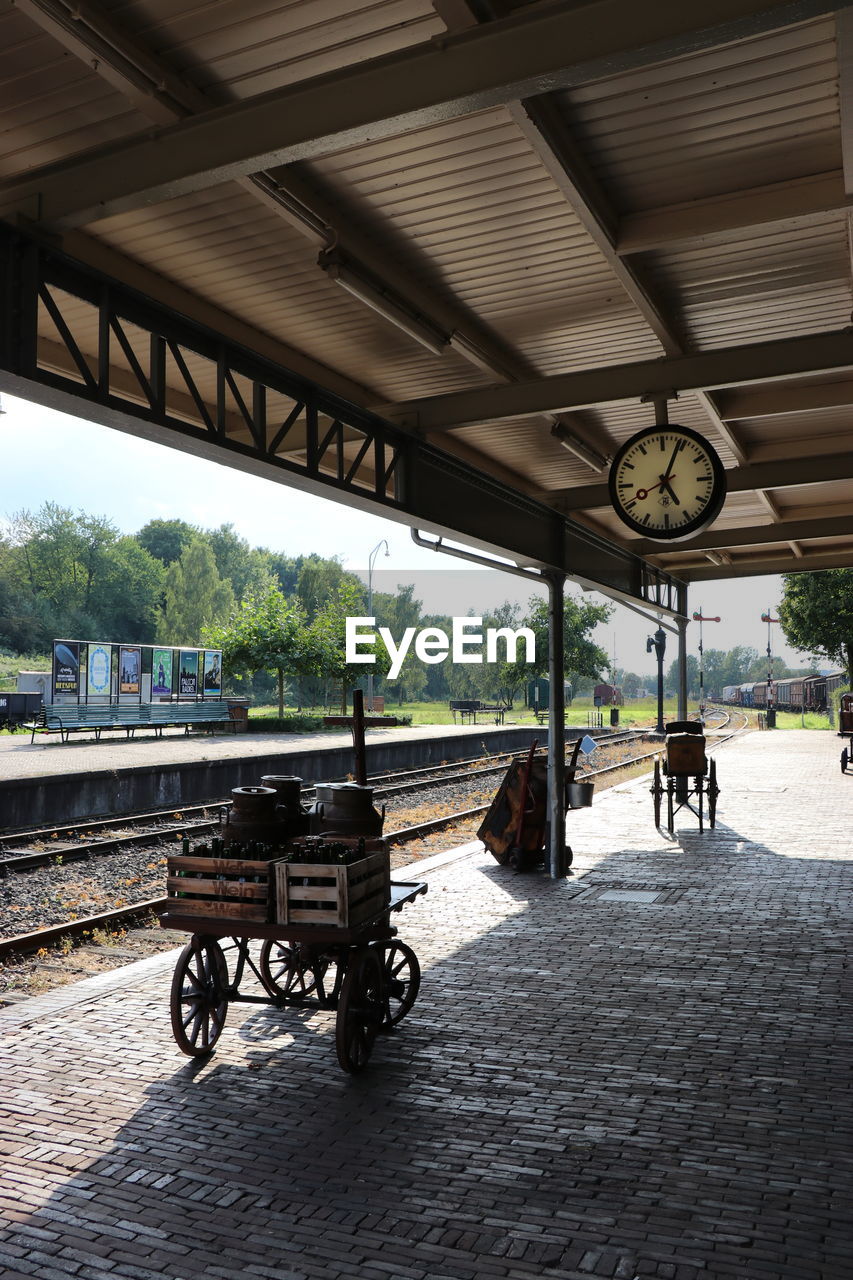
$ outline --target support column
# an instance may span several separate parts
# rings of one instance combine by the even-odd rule
[[[566,876],[565,789],[564,617],[564,597],[565,575],[557,571],[546,573],[549,591],[549,680],[550,686],[548,764],[547,768],[550,845],[548,852],[548,862],[551,878],[560,879]]]
[[[677,718],[684,721],[687,717],[687,649],[686,632],[688,623],[687,604],[687,590],[686,586],[678,590],[678,601],[679,615],[676,620],[678,628],[678,699]]]
[[[686,720],[688,700],[687,695],[688,682],[687,673],[687,647],[686,634],[688,622],[687,611],[687,587],[679,591],[679,615],[676,620],[678,628],[678,675],[677,720]],[[683,804],[688,799],[689,779],[678,775],[676,779],[676,799]]]

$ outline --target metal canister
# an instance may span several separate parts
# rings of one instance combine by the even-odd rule
[[[384,805],[380,814],[373,806],[373,788],[353,783],[331,783],[316,785],[316,802],[311,811],[311,829],[313,834],[329,834],[343,836],[361,836],[372,839],[381,835],[385,816]]]
[[[308,809],[302,806],[301,801],[302,778],[290,775],[266,775],[261,778],[261,785],[274,789],[277,795],[276,806],[279,817],[286,829],[286,838],[290,839],[307,834],[309,830],[310,819]]]
[[[277,811],[277,790],[266,786],[246,786],[232,789],[231,794],[232,803],[222,826],[222,837],[226,847],[236,843],[245,844],[257,842],[276,847],[286,838],[286,829]]]

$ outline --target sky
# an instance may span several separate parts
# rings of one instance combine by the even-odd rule
[[[369,514],[163,446],[3,395],[0,422],[0,520],[24,509],[35,510],[48,500],[78,512],[107,516],[123,533],[134,533],[150,520],[179,518],[207,529],[229,523],[252,545],[291,555],[339,556],[345,567],[366,576],[368,561],[375,547],[373,589],[387,591],[412,581],[426,612],[461,613],[486,610],[508,599],[525,605],[535,588],[515,575],[471,570],[457,560],[415,546],[405,525]],[[729,649],[742,644],[765,654],[769,627],[759,619],[768,607],[776,618],[782,589],[780,576],[703,583],[690,590],[689,609],[722,619],[702,625],[704,649]],[[653,655],[646,654],[646,639],[655,626],[617,604],[610,619],[598,628],[595,638],[620,668],[651,676],[656,669]],[[771,627],[773,654],[792,666],[805,664],[805,658],[786,645],[779,625]],[[692,621],[688,629],[688,653],[698,653],[699,627]],[[676,656],[676,637],[668,635],[666,665]],[[584,597],[599,603],[603,598],[591,592]]]

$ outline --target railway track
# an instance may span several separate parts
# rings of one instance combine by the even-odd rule
[[[165,907],[167,899],[157,896],[98,913],[68,920],[0,940],[0,960],[49,948],[61,940],[78,939],[125,926],[135,921],[152,917]],[[156,828],[154,835],[149,832],[124,837],[111,835],[93,842],[86,848],[73,846],[61,853],[51,849],[28,854],[7,856],[0,865],[8,875],[54,864],[58,860],[80,860],[127,847],[129,843],[173,841],[186,832],[200,833],[217,825],[220,806],[205,806],[204,811],[216,810],[216,816],[187,820],[193,809],[181,810],[181,823],[174,826]],[[385,833],[390,845],[400,845],[453,826],[468,822],[484,813],[491,801]],[[479,776],[505,770],[510,756],[504,755],[498,763],[481,768],[439,774],[429,779],[421,778],[414,784],[418,789],[474,780]],[[591,780],[632,766],[655,756],[659,748],[635,754],[597,770],[588,770],[583,774],[584,780]],[[80,824],[80,832],[89,832],[96,827],[109,827],[109,819],[103,822]],[[397,792],[414,789],[410,780],[393,786]],[[45,831],[19,834],[44,838]],[[139,816],[147,822],[160,815],[147,814]],[[638,735],[619,735],[621,743]],[[74,828],[62,827],[61,832],[74,834]],[[481,763],[482,757],[468,763]],[[423,774],[423,769],[410,773]]]
[[[57,864],[88,860],[136,846],[174,841],[185,835],[203,835],[217,829],[222,812],[230,802],[224,800],[207,804],[119,817],[114,817],[33,829],[14,833],[0,841],[0,876]],[[377,775],[371,778],[375,800],[434,788],[442,783],[461,783],[504,771],[511,759],[526,757],[527,751],[472,757],[464,760],[417,769]],[[595,740],[600,745],[620,745],[638,737],[635,731]],[[302,787],[301,802],[308,805],[315,799],[315,787]]]

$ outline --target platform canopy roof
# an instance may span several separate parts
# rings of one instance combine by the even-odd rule
[[[259,451],[295,467],[302,457],[340,485],[376,463],[358,424],[327,405],[354,405],[520,495],[520,520],[542,506],[682,580],[853,565],[853,337],[851,333],[851,200],[853,196],[853,13],[849,4],[763,0],[593,0],[589,4],[475,0],[9,0],[0,7],[0,220],[22,236],[6,254],[5,368],[22,376],[0,388],[64,387],[114,407],[120,394],[152,423],[157,404],[186,425],[184,447],[198,447],[199,432],[239,446],[233,461],[249,467]],[[606,467],[621,442],[655,419],[654,399],[668,398],[669,417],[708,436],[728,469],[729,496],[715,525],[688,542],[666,545],[632,536],[610,510]],[[261,429],[258,383],[247,369],[110,300],[120,285],[202,331],[330,393],[313,427],[303,398],[267,379]],[[60,256],[41,276],[26,255],[32,243]],[[38,329],[37,352],[20,355],[20,329]],[[66,259],[92,272],[89,290],[61,265]]]

